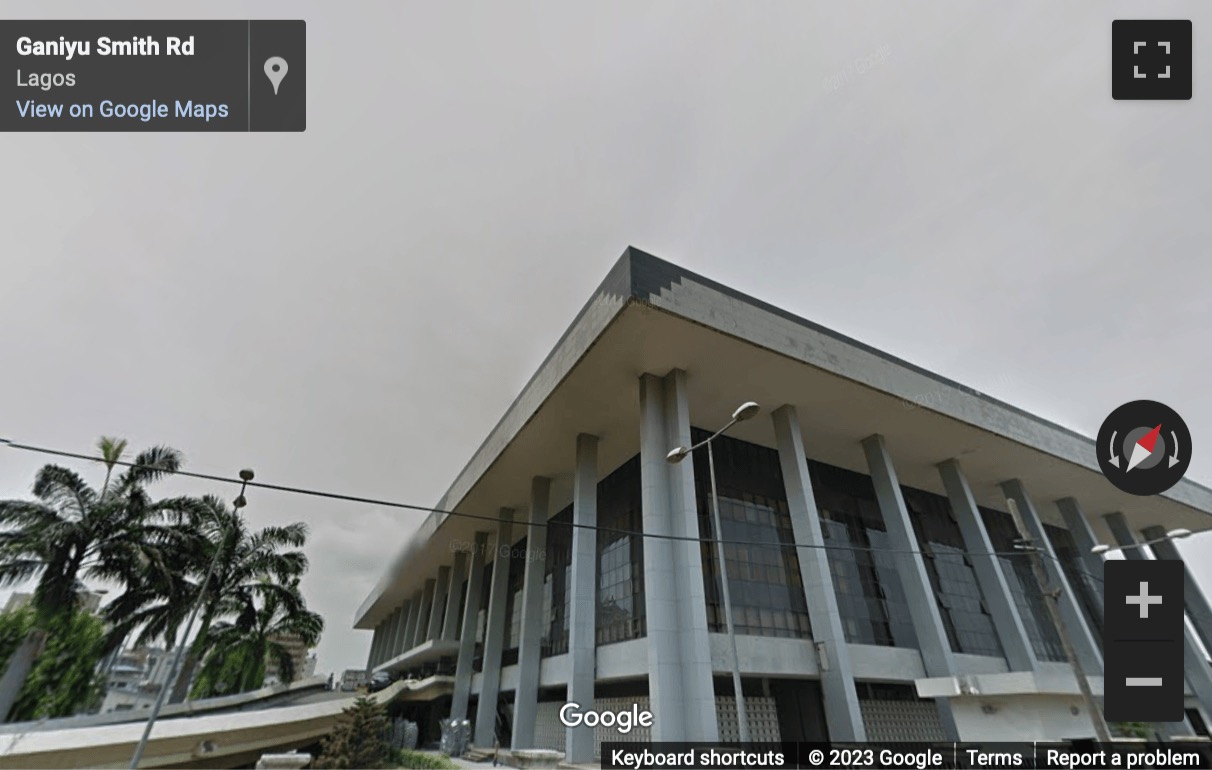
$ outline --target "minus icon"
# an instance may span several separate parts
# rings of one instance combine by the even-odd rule
[[[1159,687],[1163,686],[1163,679],[1160,677],[1126,677],[1126,686],[1131,687]]]

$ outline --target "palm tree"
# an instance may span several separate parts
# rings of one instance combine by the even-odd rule
[[[157,578],[134,585],[109,605],[119,633],[141,628],[139,643],[162,637],[171,645],[202,590],[203,577],[214,563],[214,570],[202,600],[200,628],[191,644],[176,681],[170,702],[180,702],[186,698],[194,673],[212,645],[211,628],[217,622],[244,612],[250,595],[263,604],[273,600],[279,607],[300,608],[296,582],[307,570],[308,560],[301,550],[307,539],[307,526],[301,523],[250,530],[242,514],[214,496],[205,496],[196,510],[189,511],[189,527],[197,536],[191,540],[179,538],[173,544],[178,573],[157,572]]]
[[[35,628],[23,648],[9,659],[0,691],[0,717],[6,716],[34,659],[46,642],[46,631],[53,623],[76,610],[87,579],[111,580],[131,574],[131,563],[164,564],[161,549],[181,540],[181,533],[170,520],[189,515],[196,503],[186,497],[154,502],[146,492],[146,486],[178,471],[183,461],[178,451],[161,445],[141,452],[126,471],[114,478],[114,469],[126,447],[125,441],[104,437],[98,443],[106,468],[105,481],[98,492],[73,470],[50,463],[38,471],[32,490],[35,500],[0,500],[0,586],[8,587],[36,580],[32,604],[36,617]]]
[[[294,659],[284,641],[293,640],[310,648],[317,643],[323,630],[323,620],[317,613],[307,610],[295,578],[281,590],[267,592],[242,589],[232,599],[228,609],[238,609],[232,620],[216,623],[210,631],[209,648],[191,697],[201,698],[246,692],[263,687],[268,663],[272,661],[278,670],[280,682],[289,683],[295,679]]]

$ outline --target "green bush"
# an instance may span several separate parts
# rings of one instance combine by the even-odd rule
[[[1113,724],[1111,728],[1122,737],[1128,738],[1145,739],[1149,739],[1152,734],[1150,727],[1147,723],[1135,722],[1122,722]]]
[[[394,760],[397,767],[412,770],[451,770],[460,767],[444,755],[405,749],[398,749],[395,753]]]
[[[0,673],[7,665],[14,652],[27,640],[35,625],[35,614],[33,609],[28,607],[10,612],[0,613]]]
[[[323,742],[321,753],[314,766],[331,770],[370,770],[391,766],[393,752],[387,741],[388,721],[385,706],[367,697],[359,697],[353,705],[345,709],[336,726]]]
[[[24,721],[45,718],[67,717],[99,706],[104,693],[103,680],[97,669],[104,653],[105,627],[101,618],[82,610],[73,610],[53,616],[46,625],[43,647],[34,662],[9,716],[11,721]],[[26,623],[25,619],[19,617],[0,620],[2,644],[10,647],[12,639]]]

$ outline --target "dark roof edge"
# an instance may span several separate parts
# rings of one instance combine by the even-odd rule
[[[1095,441],[1092,437],[1040,417],[1030,412],[938,374],[851,337],[840,333],[730,287],[685,269],[668,261],[634,248],[629,248],[627,254],[632,260],[632,274],[640,276],[655,270],[666,275],[674,275],[679,279],[688,278],[703,286],[814,331],[932,380],[939,384],[959,391],[1033,422],[1045,428],[1093,445]],[[632,281],[633,297],[646,301],[654,292],[652,288]],[[1180,483],[1189,484],[1212,496],[1212,489],[1185,477]]]

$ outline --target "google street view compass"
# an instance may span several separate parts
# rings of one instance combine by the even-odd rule
[[[1113,411],[1102,424],[1097,437],[1097,449],[1099,465],[1105,477],[1120,490],[1139,496],[1158,495],[1174,486],[1184,475],[1189,465],[1192,445],[1188,428],[1180,416],[1168,406],[1154,401],[1140,400],[1124,404]]]

